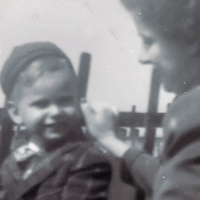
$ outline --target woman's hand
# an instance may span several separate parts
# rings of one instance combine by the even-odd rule
[[[101,103],[82,103],[81,106],[85,120],[88,131],[90,134],[92,136],[98,140],[103,140],[108,137],[116,137],[115,134],[116,130],[117,132],[118,124],[118,113],[117,109],[113,106],[109,106],[105,104]]]
[[[116,108],[112,106],[109,106],[105,104],[95,103],[84,103],[81,105],[87,128],[91,136],[97,139],[99,143],[112,153],[119,158],[121,158],[124,154],[130,147],[130,146],[122,141],[116,137],[116,133],[118,126],[118,112]]]

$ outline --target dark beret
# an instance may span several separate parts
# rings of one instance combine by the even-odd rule
[[[40,57],[51,55],[58,57],[67,59],[70,63],[71,64],[70,60],[68,58],[62,50],[52,43],[48,42],[36,42],[34,43],[30,43],[15,47],[12,52],[8,59],[6,61],[3,67],[1,74],[1,85],[2,89],[6,96],[10,96],[9,95],[20,73],[27,67],[30,62]]]

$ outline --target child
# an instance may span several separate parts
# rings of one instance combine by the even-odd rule
[[[3,164],[1,173],[2,195],[2,199],[13,200],[21,199],[66,200],[85,200],[106,199],[111,175],[110,165],[105,155],[98,150],[96,146],[85,138],[81,131],[80,122],[80,110],[76,92],[76,76],[70,60],[58,47],[51,43],[45,42],[34,43],[26,44],[15,48],[5,64],[1,74],[1,82],[2,88],[6,96],[6,107],[9,115],[15,124],[25,127],[29,140],[23,145],[13,151]]]

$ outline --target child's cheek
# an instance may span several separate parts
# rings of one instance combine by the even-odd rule
[[[26,119],[24,119],[28,122],[26,123],[31,123],[33,125],[38,123],[42,123],[41,122],[45,115],[45,113],[38,109],[28,109],[27,112]]]

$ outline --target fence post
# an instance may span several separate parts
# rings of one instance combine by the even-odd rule
[[[158,70],[154,69],[152,75],[151,83],[150,88],[150,92],[148,105],[148,109],[146,117],[146,131],[145,138],[144,149],[150,154],[152,154],[154,146],[154,143],[156,130],[153,124],[153,118],[150,117],[157,113],[158,105],[159,94],[160,86]]]
[[[159,75],[157,70],[155,68],[152,73],[151,83],[150,88],[149,100],[148,105],[148,110],[145,119],[145,126],[146,130],[145,134],[144,149],[150,154],[152,154],[154,146],[155,136],[156,133],[156,129],[153,124],[153,120],[152,116],[156,113],[157,113],[158,104],[159,94],[160,85],[159,80]],[[136,193],[136,199],[139,200],[143,200],[145,199],[145,195],[144,192],[139,189],[138,189]]]
[[[85,53],[85,52],[81,54],[79,69],[78,74],[78,96],[80,100],[86,98],[88,82],[89,75],[90,69],[91,55],[89,53]]]

